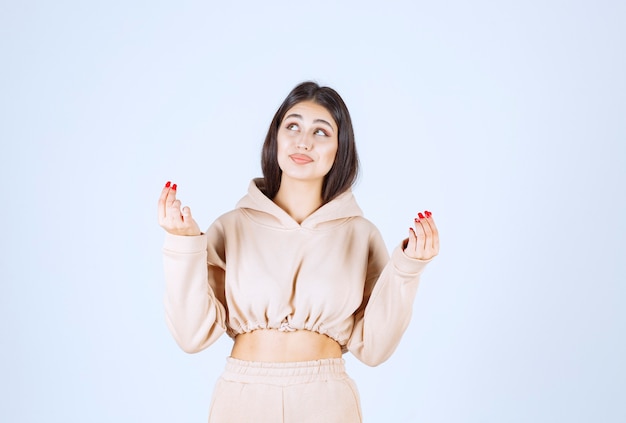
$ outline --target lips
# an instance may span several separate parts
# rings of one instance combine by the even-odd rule
[[[293,154],[289,156],[293,162],[294,161],[297,164],[305,164],[309,163],[313,161],[309,156],[301,154]]]

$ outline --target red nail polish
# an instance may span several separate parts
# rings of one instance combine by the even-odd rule
[[[170,180],[169,182],[168,180],[165,185],[166,188],[169,188],[171,184]]]
[[[177,184],[174,184],[171,186],[172,190],[176,190],[177,188]]]
[[[420,221],[419,218],[415,218],[414,220],[416,223]]]
[[[433,214],[429,211],[425,211],[426,218],[427,217],[431,217],[432,215]]]
[[[419,214],[418,212],[418,217],[421,219],[425,218],[423,214],[420,212]]]

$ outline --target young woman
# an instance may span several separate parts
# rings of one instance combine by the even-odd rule
[[[233,349],[215,389],[209,417],[210,422],[328,422],[346,423],[362,421],[359,399],[354,383],[345,373],[342,354],[349,351],[366,364],[374,367],[390,357],[409,323],[413,302],[423,268],[439,251],[439,236],[431,212],[417,213],[406,238],[390,255],[377,228],[363,216],[350,190],[358,171],[358,160],[349,111],[340,96],[332,89],[307,81],[294,88],[277,111],[271,123],[262,150],[263,178],[254,179],[234,210],[219,217],[203,234],[188,209],[176,197],[177,184],[166,183],[158,203],[159,224],[167,231],[164,249],[166,290],[165,305],[168,326],[181,349],[192,354],[210,345],[225,332],[234,339]]]

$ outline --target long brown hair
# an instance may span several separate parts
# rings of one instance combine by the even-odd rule
[[[343,100],[336,91],[329,87],[321,87],[316,82],[307,81],[296,86],[289,94],[278,109],[272,120],[262,148],[261,164],[265,182],[264,194],[272,200],[279,190],[282,173],[277,160],[277,134],[284,117],[288,110],[298,103],[305,101],[311,101],[323,107],[330,113],[338,127],[338,148],[333,165],[324,179],[322,189],[322,199],[325,204],[352,187],[357,178],[359,169],[359,163],[353,128],[349,112]]]

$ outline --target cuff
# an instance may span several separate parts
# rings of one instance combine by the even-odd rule
[[[429,262],[433,259],[424,260],[412,258],[405,254],[403,247],[404,241],[400,245],[395,248],[392,254],[391,259],[395,267],[399,272],[407,274],[411,274],[416,275],[421,273]]]
[[[207,250],[207,240],[205,234],[194,236],[183,236],[166,233],[163,249],[179,253],[195,253]]]

